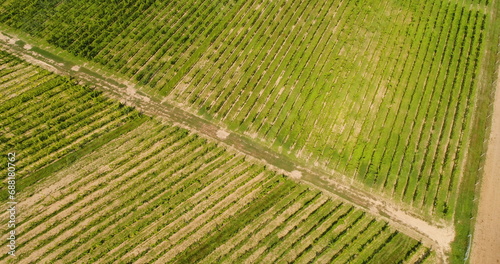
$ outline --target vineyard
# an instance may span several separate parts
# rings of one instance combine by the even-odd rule
[[[154,87],[173,86],[204,51],[226,26],[232,12],[239,9],[239,5],[232,0],[216,1],[162,1],[142,0],[144,1],[78,1],[78,3],[63,1],[5,1],[0,12],[0,21],[4,21],[31,34],[45,38],[49,43],[65,49],[78,56],[96,61],[114,71],[130,78],[143,85]],[[149,90],[152,94],[157,91]]]
[[[18,254],[14,260],[6,254],[0,255],[0,261],[7,263],[251,263],[259,262],[266,263],[348,263],[435,263],[434,253],[419,242],[399,232],[388,224],[338,198],[331,197],[291,180],[252,161],[243,155],[227,150],[221,145],[180,128],[146,117],[129,107],[106,98],[91,88],[80,86],[73,79],[58,76],[22,61],[4,52],[0,52],[0,82],[2,127],[0,149],[19,151],[19,183],[21,187],[19,209],[21,213],[18,228]],[[6,225],[1,225],[0,232],[6,233]],[[0,247],[4,247],[7,242],[2,241]]]
[[[1,63],[0,72],[0,125],[2,129],[0,136],[0,150],[21,150],[25,154],[18,160],[18,166],[23,168],[23,172],[17,176],[29,183],[39,181],[36,177],[32,178],[29,174],[79,149],[105,134],[124,129],[124,124],[140,122],[140,116],[133,109],[122,104],[110,101],[101,96],[99,92],[89,88],[75,85],[75,81],[68,78],[60,77],[38,67],[32,66],[0,50],[0,59]],[[2,198],[6,196],[5,186],[1,186]]]
[[[410,205],[421,213],[450,220],[453,215],[470,132],[473,107],[477,94],[476,86],[479,60],[491,5],[488,1],[355,1],[219,1],[171,1],[162,4],[156,1],[116,2],[17,1],[11,0],[4,3],[0,22],[39,37],[78,56],[91,60],[142,85],[144,90],[153,96],[166,95],[166,100],[211,119],[230,129],[260,140],[262,144],[316,166],[339,172],[397,200]]]
[[[402,263],[467,262],[474,233],[475,216],[493,105],[495,76],[500,58],[500,0],[329,0],[223,0],[123,1],[4,0],[0,5],[0,150],[20,152],[17,191],[21,194],[20,263],[53,262],[226,263]],[[7,185],[1,185],[0,197],[7,198]]]
[[[254,137],[263,138],[266,143],[313,163],[340,172],[363,182],[371,188],[382,191],[428,213],[447,218],[451,217],[456,201],[457,189],[464,156],[464,144],[468,139],[473,102],[476,96],[475,79],[486,16],[486,6],[448,1],[414,1],[403,3],[399,1],[291,1],[281,3],[273,2],[256,12],[248,12],[225,31],[175,87],[168,98],[188,106],[194,111],[211,116],[226,123],[229,127]]]

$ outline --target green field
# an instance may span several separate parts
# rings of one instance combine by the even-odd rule
[[[281,4],[274,2],[255,14],[250,13],[229,26],[234,31],[226,30],[170,93],[171,100],[188,105],[194,111],[212,116],[238,131],[263,139],[277,149],[291,150],[291,154],[308,161],[338,171],[363,182],[368,186],[437,216],[450,218],[456,203],[457,189],[470,130],[470,122],[477,93],[475,84],[487,7],[482,5],[472,8],[469,3],[457,3],[450,1],[413,1],[404,4],[399,1],[318,1],[313,4],[303,1],[288,1],[280,10]],[[243,32],[236,31],[256,18],[259,23]],[[234,39],[235,46],[226,47],[227,39]],[[316,16],[332,19],[316,20]]]
[[[473,230],[476,201],[489,124],[495,70],[500,62],[499,29],[500,0],[310,0],[281,0],[161,1],[5,0],[0,5],[1,30],[23,39],[16,44],[21,48],[28,39],[42,52],[54,55],[74,64],[108,76],[118,83],[127,81],[154,100],[178,107],[245,139],[289,158],[296,166],[319,171],[345,187],[349,185],[382,198],[431,224],[455,228],[455,236],[449,261],[456,263],[466,262]],[[121,180],[116,171],[140,173],[151,170],[167,180],[161,169],[177,163],[181,168],[174,175],[188,175],[200,191],[212,184],[204,175],[203,169],[225,167],[226,163],[213,163],[227,157],[227,162],[241,162],[226,175],[205,174],[214,177],[229,177],[227,184],[246,174],[245,182],[254,182],[239,197],[242,203],[230,202],[241,215],[233,217],[221,209],[202,222],[213,229],[196,228],[187,223],[165,233],[159,228],[155,242],[176,238],[167,248],[168,256],[183,251],[170,261],[193,263],[203,257],[205,261],[280,263],[295,259],[305,262],[328,261],[329,256],[345,262],[352,258],[359,262],[376,263],[382,255],[415,262],[422,256],[432,263],[434,253],[378,221],[345,204],[328,198],[329,209],[318,209],[302,220],[291,217],[293,233],[285,235],[282,245],[273,240],[289,224],[272,222],[272,218],[289,211],[293,200],[324,196],[280,176],[185,130],[153,121],[127,106],[107,99],[95,90],[76,85],[76,78],[60,77],[1,52],[0,77],[1,150],[15,148],[24,154],[20,159],[20,188],[34,194],[32,187],[49,188],[49,182],[64,181],[63,173],[76,175],[75,184],[98,181],[99,177]],[[165,256],[148,246],[122,243],[125,238],[110,232],[111,239],[101,243],[117,248],[113,256],[125,261],[132,260],[165,262]],[[378,236],[402,247],[390,252],[379,240],[380,254],[373,253],[374,248],[359,253],[346,242],[329,242],[327,234],[363,241],[369,240],[361,230],[367,225],[384,229]],[[126,156],[110,154],[109,159],[99,160],[95,153],[112,153],[112,143],[128,136],[137,143],[125,150]],[[157,220],[138,214],[137,229]],[[40,249],[44,256],[55,256],[55,242],[48,243],[54,248]],[[53,195],[56,204],[76,189]],[[82,257],[60,253],[66,263]],[[356,226],[358,231],[343,232],[344,224]],[[144,231],[132,231],[128,236],[144,238]],[[165,144],[148,140],[164,134]],[[312,227],[331,225],[324,234]],[[118,165],[99,172],[98,168],[114,162]],[[258,211],[250,201],[254,201],[270,214]],[[128,246],[138,248],[137,259],[128,250]],[[194,234],[200,235],[193,244],[185,241]],[[123,203],[128,208],[138,202],[137,198]],[[96,250],[81,242],[84,253]],[[225,220],[235,218],[242,222],[241,226]],[[273,231],[264,231],[269,223],[275,223]],[[100,255],[85,254],[86,262]],[[347,222],[337,221],[345,210]],[[183,161],[187,168],[197,169],[184,174]],[[216,209],[220,202],[207,199]],[[163,149],[156,154],[148,146]],[[191,189],[194,199],[203,199]],[[302,200],[304,209],[309,208],[309,202]],[[207,237],[214,229],[219,236]],[[260,238],[254,243],[249,242],[254,235]],[[106,187],[97,183],[96,191]],[[85,194],[75,194],[83,201]],[[158,220],[159,226],[169,223]]]
[[[7,263],[148,263],[289,263],[382,263],[434,263],[434,253],[417,241],[397,231],[385,222],[377,219],[347,203],[295,182],[211,141],[185,130],[142,115],[130,108],[106,98],[91,88],[80,86],[67,77],[61,77],[24,62],[4,52],[0,52],[0,86],[2,123],[0,149],[6,152],[17,152],[19,207],[17,254],[15,260],[5,253],[0,256],[0,261]],[[1,225],[0,232],[7,233],[6,225]],[[3,249],[7,242],[3,241],[0,245]]]
[[[97,3],[86,1],[11,1],[4,2],[0,22],[39,37],[74,54],[91,60],[144,86],[147,93],[167,95],[169,100],[181,104],[191,111],[212,118],[231,129],[262,140],[266,145],[312,164],[342,173],[363,183],[368,187],[411,205],[426,214],[451,220],[456,204],[459,184],[471,128],[471,119],[477,94],[477,74],[486,31],[490,26],[487,22],[494,6],[488,1],[352,1],[220,1],[195,1],[162,3],[151,1]]]
[[[18,176],[23,178],[60,158],[81,148],[104,134],[123,129],[123,125],[139,117],[138,113],[120,103],[110,101],[101,96],[99,92],[86,87],[75,86],[76,81],[66,77],[59,77],[46,70],[28,64],[2,51],[0,55],[1,64],[0,69],[0,124],[2,131],[0,135],[1,149],[5,151],[18,151],[23,153],[23,157],[19,158],[17,165],[23,168],[24,173]],[[1,185],[0,189],[4,191],[7,187]]]
[[[230,0],[216,1],[170,1],[163,3],[159,1],[146,0],[144,1],[79,1],[75,2],[61,1],[5,1],[1,7],[0,21],[36,36],[42,36],[49,43],[67,50],[73,54],[106,65],[109,69],[128,77],[140,84],[155,87],[173,86],[182,76],[226,26],[231,16],[241,5]]]

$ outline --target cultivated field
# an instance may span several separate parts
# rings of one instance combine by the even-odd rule
[[[57,1],[4,1],[0,15],[0,20],[37,36],[43,36],[49,43],[65,49],[78,56],[93,60],[144,85],[152,87],[172,87],[196,61],[227,25],[228,21],[235,16],[231,14],[240,8],[241,4],[231,0],[215,1],[192,0],[188,1],[154,1],[150,0],[132,1],[115,1],[95,2],[82,0],[77,2]]]
[[[105,134],[123,129],[123,125],[139,117],[138,113],[120,103],[110,101],[101,96],[99,92],[89,88],[75,85],[76,81],[66,77],[60,77],[40,68],[28,64],[0,50],[0,125],[1,129],[0,142],[2,151],[22,151],[23,155],[18,160],[17,166],[24,168],[17,177],[26,178],[27,183],[39,180],[28,176],[39,169],[79,149]],[[6,186],[1,186],[2,197],[6,197]]]
[[[134,79],[152,94],[168,94],[168,100],[187,106],[192,111],[217,120],[232,129],[260,139],[267,145],[313,164],[337,171],[436,217],[451,219],[455,206],[474,104],[477,94],[475,82],[487,18],[491,8],[487,1],[413,1],[405,3],[393,0],[347,1],[224,1],[215,3],[208,1],[168,2],[138,1],[133,4],[108,2],[104,4],[81,1],[74,3],[54,1],[32,4],[28,1],[12,1],[5,2],[1,22],[45,39],[50,43],[105,66],[113,71]]]
[[[151,263],[285,263],[291,261],[299,263],[369,263],[431,263],[435,261],[434,254],[419,242],[399,232],[390,226],[338,198],[331,197],[298,183],[250,161],[245,157],[186,130],[145,117],[130,108],[105,98],[94,90],[74,84],[72,80],[55,75],[1,52],[0,63],[2,106],[0,115],[13,117],[3,120],[1,150],[17,151],[20,184],[17,257],[13,259],[6,254],[0,255],[0,260],[9,263]],[[6,233],[6,226],[2,225],[0,232]],[[44,154],[50,156],[34,160]]]
[[[278,149],[291,150],[293,155],[341,172],[391,196],[440,217],[450,218],[456,203],[457,188],[469,133],[471,116],[476,93],[474,84],[486,15],[487,6],[449,1],[413,1],[405,3],[398,1],[290,1],[269,3],[257,11],[249,11],[225,31],[170,93],[170,99],[227,123],[229,127],[264,140]]]
[[[0,30],[13,35],[4,39],[17,56],[35,54],[50,67],[75,78],[61,78],[2,53],[0,113],[3,130],[0,143],[7,147],[17,146],[28,154],[18,163],[25,169],[23,188],[46,179],[40,188],[49,188],[48,180],[63,181],[61,170],[72,176],[66,180],[92,182],[101,176],[122,179],[115,171],[133,175],[190,157],[194,170],[188,174],[202,191],[213,183],[196,173],[227,154],[228,162],[243,158],[240,145],[230,152],[214,142],[238,137],[259,150],[265,149],[267,157],[282,157],[296,169],[317,172],[300,179],[325,191],[334,188],[361,191],[346,198],[355,204],[367,207],[352,197],[367,192],[378,198],[369,210],[389,221],[410,216],[412,229],[421,222],[427,228],[424,237],[429,238],[429,230],[440,230],[438,254],[447,253],[453,263],[468,262],[477,204],[477,194],[483,167],[490,119],[493,72],[500,61],[499,29],[500,0],[354,0],[249,0],[119,1],[5,0],[0,5]],[[253,162],[243,161],[219,178],[229,177],[227,184],[245,175],[252,184],[246,191],[225,190],[237,212],[215,209],[210,219],[200,218],[202,227],[183,219],[185,225],[167,232],[160,228],[154,242],[173,240],[167,247],[167,252],[184,252],[171,260],[190,263],[195,260],[241,262],[328,261],[328,253],[344,261],[352,257],[357,261],[375,262],[380,254],[356,253],[356,249],[335,251],[344,244],[331,244],[333,251],[327,250],[328,241],[312,227],[327,225],[347,239],[364,239],[364,233],[342,233],[343,224],[362,227],[374,218],[355,209],[341,221],[337,221],[351,207],[336,200],[310,190],[303,192],[329,200],[329,209],[319,209],[288,229],[286,222],[272,222],[272,218],[295,208],[288,199],[294,193],[305,199],[298,185]],[[105,91],[119,92],[120,84],[137,96],[129,104],[139,107],[150,101],[148,112],[161,117],[164,108],[171,108],[169,114],[177,111],[175,121],[185,125],[197,118],[214,131],[195,130],[213,139],[207,141],[185,130],[150,120],[131,108],[104,98],[96,91],[75,85],[75,79],[86,74],[109,78],[116,86]],[[384,255],[414,261],[421,257],[434,262],[429,250],[400,234],[393,236],[395,226],[387,226],[379,236],[394,241],[400,237],[407,242],[388,242],[403,246]],[[107,244],[120,260],[163,261],[166,256],[143,244],[125,246],[117,235]],[[161,134],[166,139],[151,143],[145,138],[124,151],[125,156],[101,160],[88,154],[95,150],[103,151],[113,142],[143,127],[151,128],[136,135],[154,138]],[[401,218],[376,208],[401,208]],[[135,160],[134,167],[123,167],[120,158]],[[157,221],[141,215],[138,225]],[[276,245],[275,234],[285,234],[281,246]],[[228,133],[218,139],[211,136],[219,129]],[[204,237],[218,229],[222,237]],[[227,208],[208,197],[214,208]],[[119,165],[99,170],[105,163],[112,164],[116,161]],[[59,253],[68,262],[78,257]],[[140,162],[145,154],[144,161],[155,160],[149,167]],[[128,237],[146,237],[139,230]],[[81,157],[96,165],[88,169]],[[241,227],[231,222],[233,218],[243,220]],[[161,154],[180,143],[172,154]],[[69,190],[57,195],[63,202]],[[254,235],[260,238],[254,243],[247,240]],[[171,181],[160,169],[156,174]],[[70,164],[77,166],[73,172],[67,171]],[[257,231],[266,226],[276,231]],[[254,200],[264,211],[253,208]],[[170,224],[157,220],[162,228]],[[450,246],[447,236],[456,238]],[[137,199],[122,203],[137,203]],[[93,253],[96,248],[84,248]]]

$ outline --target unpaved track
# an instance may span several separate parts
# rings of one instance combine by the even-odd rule
[[[313,186],[329,195],[343,200],[375,215],[379,218],[388,222],[398,230],[420,241],[425,245],[433,248],[440,257],[442,262],[446,262],[445,253],[450,251],[450,244],[454,237],[454,229],[451,223],[428,223],[408,213],[399,205],[391,201],[355,187],[341,179],[349,179],[339,174],[333,177],[332,173],[315,168],[277,153],[242,135],[234,133],[221,135],[222,128],[202,118],[189,113],[166,102],[161,102],[141,94],[131,85],[124,81],[105,76],[88,69],[81,65],[75,65],[46,51],[42,54],[35,52],[34,49],[27,50],[20,46],[14,41],[0,32],[0,48],[29,62],[51,71],[64,75],[69,75],[84,83],[88,83],[105,92],[110,97],[135,107],[142,112],[148,115],[155,116],[218,142],[227,147],[245,154],[255,161],[262,163],[275,170],[284,173],[294,179]],[[51,54],[50,58],[45,54]]]
[[[471,259],[471,264],[491,264],[500,263],[500,67],[498,73],[491,132],[489,140],[483,177],[481,185],[479,205],[472,248]]]

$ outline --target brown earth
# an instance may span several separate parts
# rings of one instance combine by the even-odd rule
[[[472,247],[471,260],[471,264],[487,264],[500,263],[500,71],[499,71],[497,83],[494,110],[491,131],[481,187],[479,205]]]

